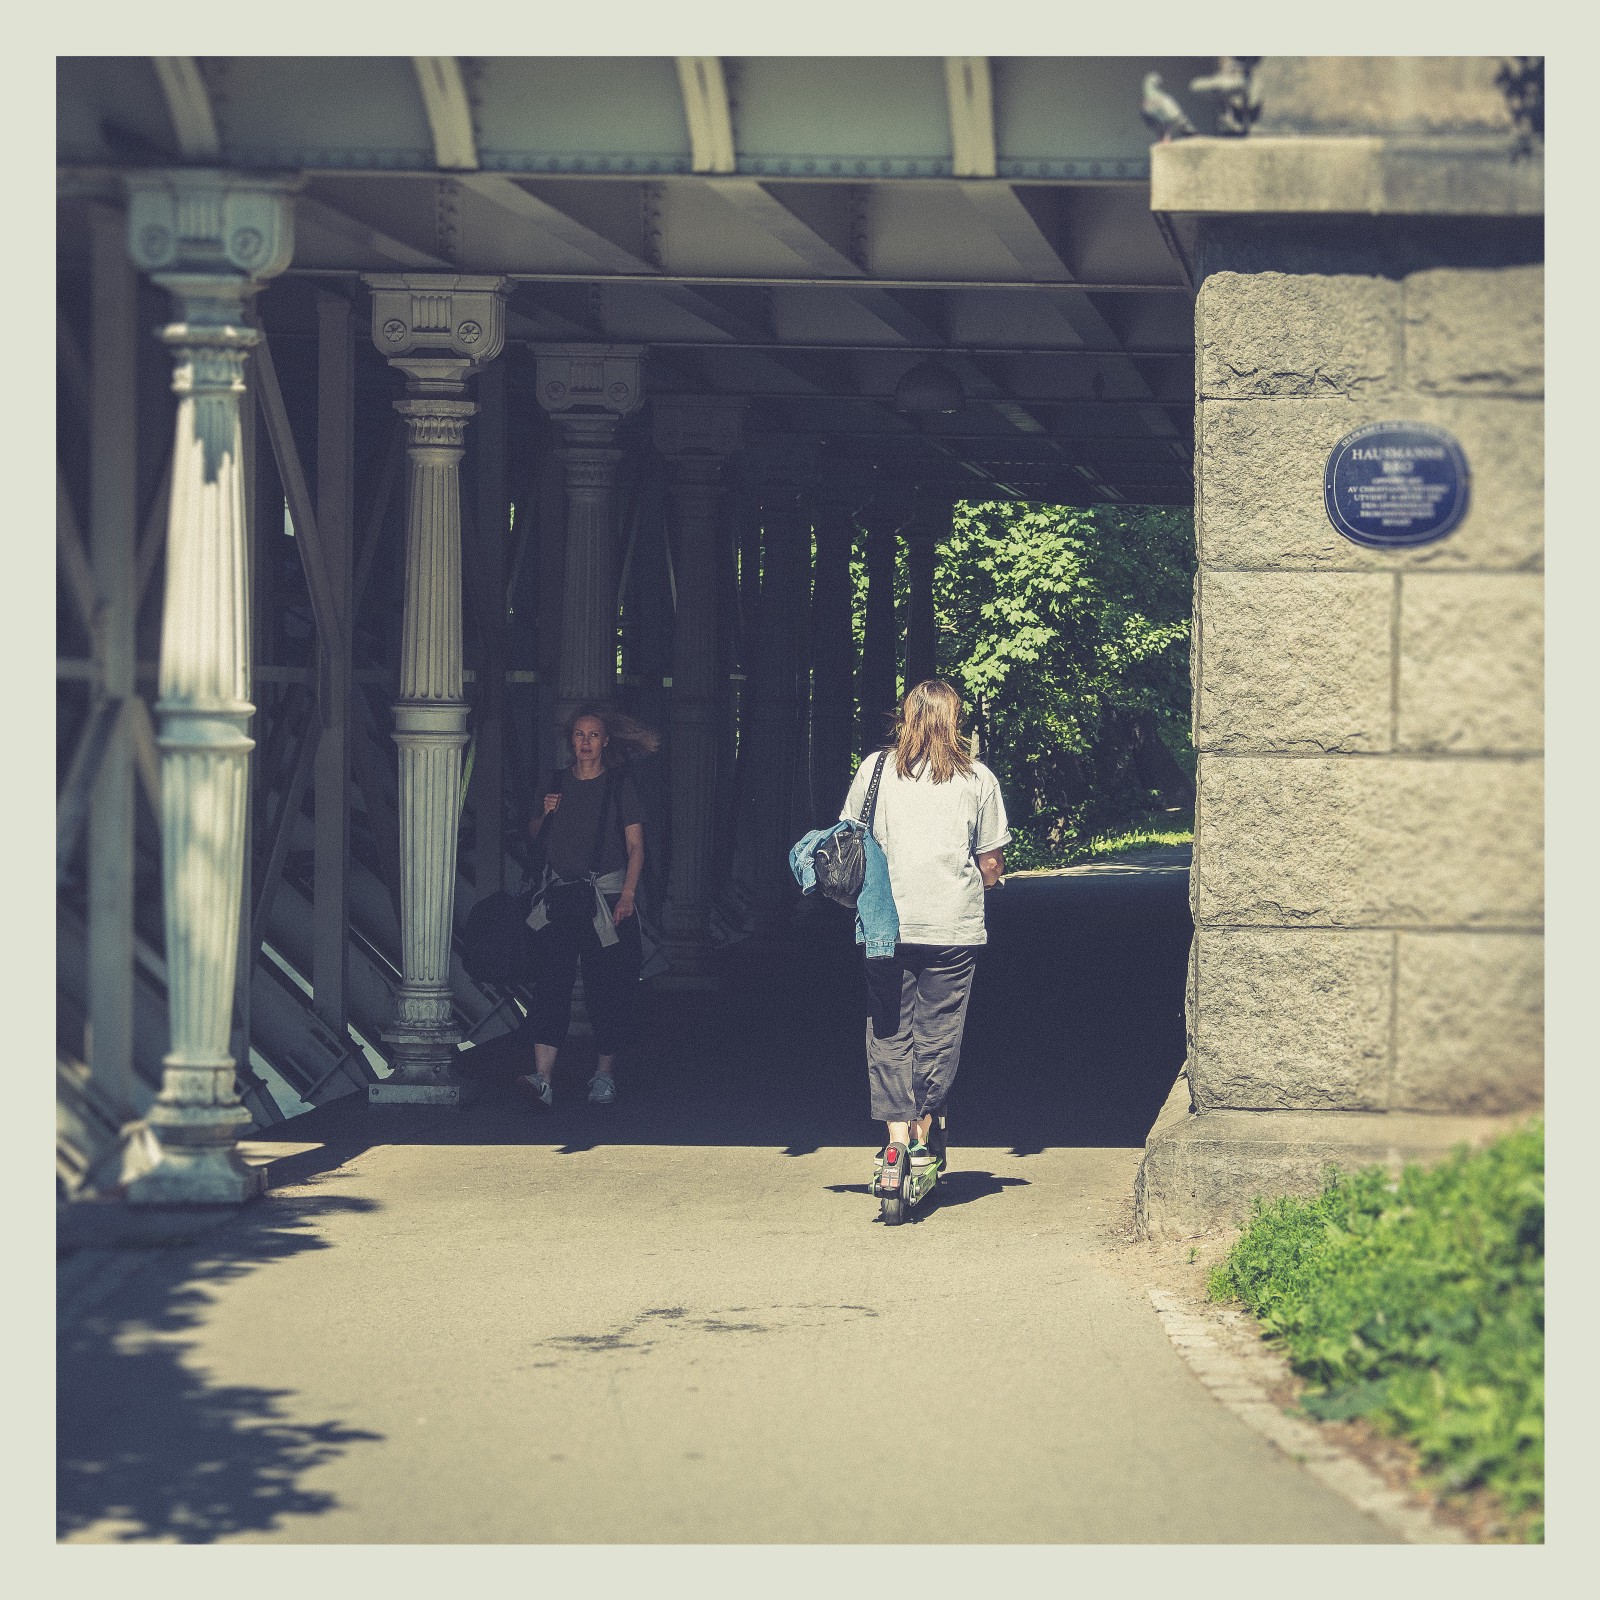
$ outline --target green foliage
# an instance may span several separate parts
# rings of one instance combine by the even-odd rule
[[[1188,648],[1194,557],[1191,513],[1167,508],[1098,506],[1083,508],[993,501],[957,505],[949,538],[941,542],[934,586],[940,669],[963,693],[987,763],[1000,779],[1014,835],[1006,861],[1017,870],[1065,866],[1090,854],[1091,840],[1141,826],[1169,832],[1172,820],[1156,808],[1191,800],[1194,758],[1190,742]],[[863,648],[867,578],[864,547],[859,542],[851,555],[857,656]],[[904,541],[897,543],[895,591],[902,632],[909,584]]]
[[[1485,1486],[1494,1491],[1531,1540],[1542,1538],[1543,1472],[1544,1176],[1542,1125],[1536,1122],[1478,1152],[1461,1150],[1434,1168],[1407,1166],[1398,1181],[1376,1166],[1347,1176],[1330,1167],[1325,1187],[1315,1200],[1256,1201],[1251,1222],[1209,1280],[1211,1297],[1242,1300],[1311,1384],[1305,1409],[1324,1419],[1364,1415],[1414,1441],[1430,1474],[1447,1490]]]
[[[1059,864],[1075,845],[1150,811],[1163,786],[1181,790],[1194,771],[1190,742],[1188,649],[1193,563],[1192,517],[1184,510],[1107,507],[1076,508],[999,502],[958,506],[938,564],[935,592],[941,666],[975,711],[985,760],[1000,778],[1017,838],[1009,857],[1020,866]]]

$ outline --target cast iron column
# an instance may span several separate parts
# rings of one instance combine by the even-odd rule
[[[466,425],[478,408],[466,398],[466,381],[503,348],[505,278],[421,274],[367,276],[373,291],[373,342],[407,378],[406,396],[394,403],[408,430],[407,550],[399,693],[394,709],[399,765],[402,973],[393,1021],[383,1033],[394,1067],[391,1077],[369,1086],[370,1103],[461,1106],[464,1088],[451,1072],[461,1034],[454,1020],[450,979],[462,755],[467,739],[468,708],[463,695],[460,468]]]
[[[815,528],[815,571],[811,619],[812,649],[811,788],[814,810],[813,825],[823,826],[836,818],[852,776],[855,650],[852,625],[851,558],[854,545],[856,499],[845,486],[843,493],[832,489],[820,502]]]
[[[565,474],[567,519],[560,648],[554,714],[558,725],[584,702],[612,700],[616,693],[618,583],[614,500],[622,452],[615,443],[620,419],[638,409],[643,400],[643,346],[540,345],[535,347],[537,397],[559,432],[561,443],[557,453]],[[557,749],[558,763],[568,757]]]
[[[709,922],[717,765],[718,541],[722,538],[723,466],[738,446],[740,424],[745,406],[743,399],[683,398],[653,404],[655,443],[673,469],[669,489],[677,535],[676,585],[677,603],[673,640],[670,745],[672,851],[663,923],[665,956],[670,965],[661,986],[675,988],[712,988]]]
[[[251,703],[248,570],[240,408],[247,350],[259,339],[245,317],[245,302],[263,280],[285,269],[293,255],[291,183],[198,169],[128,176],[128,230],[133,261],[173,295],[177,317],[159,335],[175,352],[176,413],[157,709],[161,750],[162,858],[170,1051],[164,1059],[162,1089],[146,1120],[160,1147],[160,1160],[130,1184],[127,1198],[138,1205],[237,1204],[266,1187],[262,1171],[243,1162],[236,1140],[253,1119],[239,1099],[229,1042],[241,919]]]
[[[777,919],[794,889],[787,854],[807,811],[798,803],[805,790],[805,747],[807,727],[806,657],[810,564],[810,523],[802,504],[800,482],[809,476],[800,460],[787,458],[761,488],[762,565],[744,809],[747,834],[752,852],[748,867],[751,902],[758,923]]]

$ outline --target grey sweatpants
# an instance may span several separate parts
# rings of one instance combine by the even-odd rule
[[[872,1118],[884,1121],[908,1121],[943,1110],[957,1071],[978,946],[897,945],[894,957],[865,961],[870,1014],[865,1032]]]

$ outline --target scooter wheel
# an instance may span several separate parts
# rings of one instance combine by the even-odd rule
[[[906,1221],[909,1214],[909,1208],[902,1193],[891,1196],[881,1196],[880,1201],[880,1215],[886,1225],[898,1225]]]

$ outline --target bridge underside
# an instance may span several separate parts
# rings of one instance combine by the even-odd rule
[[[65,58],[59,63],[59,684],[60,1075],[67,1179],[130,1180],[135,1201],[238,1201],[254,1190],[234,1147],[240,1129],[358,1089],[376,1102],[452,1104],[460,1039],[506,1021],[453,955],[454,927],[476,898],[515,880],[526,799],[557,757],[553,730],[575,705],[619,695],[667,738],[646,779],[664,985],[706,985],[714,946],[784,917],[791,839],[835,810],[855,751],[878,736],[898,683],[939,669],[932,589],[954,500],[1189,505],[1200,454],[1195,721],[1199,798],[1188,1081],[1153,1143],[1140,1205],[1149,1224],[1180,1229],[1238,1212],[1252,1188],[1306,1187],[1335,1150],[1399,1149],[1400,1112],[1437,1133],[1539,1104],[1542,173],[1526,100],[1489,58],[1260,58],[1250,134],[1151,147],[1138,108],[1148,73],[1181,90],[1211,58],[235,58]],[[1340,538],[1322,509],[1321,466],[1350,428],[1407,415],[1453,430],[1472,465],[1472,509],[1456,534],[1418,549],[1370,551]],[[115,1131],[138,1115],[161,1159],[147,1172]],[[864,637],[852,625],[853,565],[866,578]]]
[[[63,848],[63,1067],[80,1169],[127,1114],[149,1112],[166,1051],[174,844],[161,833],[152,692],[171,705],[185,638],[161,632],[172,567],[174,401],[157,325],[183,354],[195,275],[210,273],[261,337],[243,366],[237,539],[251,569],[249,814],[231,1044],[257,1122],[354,1090],[448,1097],[455,1038],[507,1025],[451,954],[449,918],[517,876],[526,798],[559,757],[552,729],[578,700],[617,697],[669,735],[646,780],[653,884],[664,910],[663,983],[708,983],[710,949],[785,914],[787,841],[835,809],[860,742],[876,737],[898,681],[937,670],[931,596],[938,537],[956,499],[1188,505],[1192,494],[1192,292],[1148,208],[1148,138],[1136,111],[1143,71],[1192,76],[1205,61],[364,61],[64,59],[59,69],[62,503],[113,614],[61,611],[63,776],[82,791],[78,832]],[[283,261],[230,259],[239,207],[256,203],[285,234]],[[852,557],[869,567],[868,638],[858,672],[848,599]],[[913,597],[896,624],[895,562],[908,559]]]

